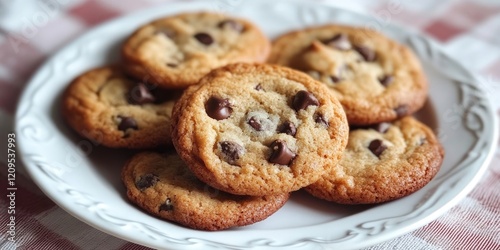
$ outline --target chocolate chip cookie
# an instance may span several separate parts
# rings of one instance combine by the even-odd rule
[[[251,22],[242,18],[232,17],[218,13],[201,12],[176,15],[156,20],[141,27],[131,35],[122,47],[122,54],[128,72],[139,79],[146,77],[163,87],[170,88],[184,88],[190,85],[197,83],[200,78],[215,68],[236,62],[264,62],[269,54],[271,46],[266,36]]]
[[[62,113],[67,122],[77,133],[102,145],[115,148],[151,148],[161,145],[171,144],[171,115],[175,100],[181,95],[179,91],[163,90],[153,85],[143,82],[132,80],[124,74],[122,68],[118,66],[105,66],[105,67],[93,69],[76,78],[66,89],[62,98]]]
[[[430,128],[409,115],[392,123],[383,123],[372,126],[352,129],[349,136],[349,142],[338,167],[334,168],[317,182],[305,188],[308,192],[317,197],[327,200],[345,204],[368,204],[385,202],[403,197],[417,191],[429,182],[436,174],[440,168],[443,159],[444,151],[441,145]]]
[[[413,113],[422,107],[426,99],[428,88],[426,79],[418,59],[409,48],[392,40],[380,33],[359,27],[355,27],[335,25],[327,25],[291,32],[280,36],[274,42],[269,62],[287,66],[305,72],[314,78],[324,83],[335,95],[344,107],[349,123],[356,125],[364,125],[390,121]]]
[[[127,195],[130,200],[149,213],[167,220],[172,221],[191,228],[205,230],[220,230],[232,227],[248,225],[262,220],[270,216],[285,204],[289,197],[288,193],[271,196],[256,197],[252,196],[239,196],[226,193],[215,189],[198,180],[175,153],[160,154],[155,152],[141,152],[128,161],[122,171],[122,180],[127,190]]]
[[[198,178],[216,188],[234,194],[259,196],[284,193],[297,190],[314,182],[324,173],[336,165],[347,142],[348,127],[344,112],[340,104],[326,86],[302,73],[288,68],[273,65],[233,64],[213,71],[201,79],[200,83],[187,89],[175,106],[172,117],[174,147]]]

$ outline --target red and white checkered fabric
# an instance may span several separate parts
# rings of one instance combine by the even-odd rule
[[[18,98],[30,76],[45,59],[70,41],[103,21],[141,9],[161,4],[169,1],[147,0],[26,0],[22,1],[0,1],[0,129],[3,139],[12,129],[12,119]],[[328,3],[366,11],[371,14],[392,22],[398,22],[422,31],[441,42],[446,51],[482,77],[485,85],[494,100],[500,99],[500,0],[470,0],[436,1],[432,0],[406,1],[399,0],[385,1],[358,0],[345,3],[323,0]],[[433,222],[416,231],[367,249],[500,249],[500,172],[500,151],[497,150],[491,165],[478,185],[464,200]],[[0,233],[0,249],[77,249],[149,249],[103,233],[70,216],[43,194],[24,172],[18,166],[16,182],[19,195],[16,199],[16,246],[7,241],[5,230]],[[7,189],[7,177],[6,153],[0,155],[0,177],[3,191]],[[0,224],[5,226],[9,220],[7,212],[8,198],[4,194],[0,198]],[[495,104],[500,116],[500,101]]]

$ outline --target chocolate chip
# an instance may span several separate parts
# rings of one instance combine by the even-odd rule
[[[278,132],[280,133],[284,133],[292,136],[296,136],[295,135],[297,131],[295,125],[292,123],[287,121],[280,126],[279,125]]]
[[[141,176],[139,180],[136,182],[136,186],[139,190],[143,191],[147,188],[154,186],[159,180],[159,178],[157,175],[153,174],[147,174],[142,176]]]
[[[427,138],[426,137],[422,137],[421,139],[420,137],[419,144],[420,146],[426,143],[427,143]]]
[[[211,96],[208,100],[205,105],[205,108],[208,115],[212,118],[218,120],[222,120],[228,118],[231,114],[233,112],[228,99],[224,99],[217,97]]]
[[[259,90],[257,91],[263,90],[263,89],[260,83],[259,84],[255,86],[255,90]]]
[[[224,28],[222,29],[228,28],[235,31],[240,32],[242,32],[244,28],[243,24],[240,23],[240,22],[233,20],[223,20],[225,21],[221,21],[218,25],[219,28]]]
[[[324,116],[320,114],[318,114],[317,116],[316,114],[315,121],[315,122],[323,126],[328,127],[329,127],[329,125]]]
[[[270,132],[265,134],[267,134],[276,132],[277,123],[279,118],[278,119],[277,115],[272,115],[263,110],[256,110],[254,111],[249,111],[245,116],[245,120],[247,124],[251,127],[250,131],[261,131]],[[260,134],[260,135],[264,135],[264,134]]]
[[[383,122],[381,123],[375,124],[369,127],[379,132],[380,133],[386,133],[390,126],[391,126],[390,123]]]
[[[379,157],[384,151],[387,147],[383,144],[382,140],[376,139],[372,141],[371,141],[368,148],[375,156]]]
[[[324,41],[325,44],[331,47],[335,48],[339,50],[348,50],[352,48],[352,46],[349,40],[347,35],[343,33],[341,33],[336,35],[330,39]]]
[[[231,164],[234,164],[244,153],[244,148],[240,145],[234,142],[228,141],[221,141],[220,144],[222,154],[225,161]]]
[[[172,63],[168,63],[166,64],[168,67],[175,68],[179,65],[178,64]]]
[[[294,97],[292,105],[296,112],[302,109],[306,109],[306,108],[311,105],[316,106],[320,105],[317,99],[313,94],[309,92],[304,90],[300,90]]]
[[[368,62],[372,62],[375,61],[376,57],[375,51],[365,46],[356,46],[355,49],[364,59],[364,60]]]
[[[165,202],[166,203],[164,203],[159,207],[159,211],[171,211],[175,208],[174,207],[170,198],[167,198]]]
[[[205,45],[209,45],[213,43],[214,41],[212,37],[207,33],[205,33],[201,32],[203,33],[198,33],[193,36],[201,43]]]
[[[141,104],[152,103],[155,101],[155,98],[150,91],[147,86],[143,83],[140,83],[134,87],[130,92],[130,99],[131,103],[137,104]]]
[[[256,116],[252,116],[248,121],[248,124],[257,131],[261,131],[262,130],[262,126],[259,120]]]
[[[383,86],[387,87],[393,80],[393,76],[389,75],[384,75],[384,76],[378,79]]]
[[[345,64],[341,65],[342,66],[337,67],[336,73],[332,75],[330,75],[330,79],[332,83],[336,83],[343,80],[341,76],[345,72],[349,69],[349,66]]]
[[[330,78],[333,83],[337,83],[337,82],[341,81],[340,77],[338,77],[333,75],[331,76],[330,77]]]
[[[296,155],[295,153],[294,153],[287,147],[286,142],[278,139],[274,141],[271,145],[272,153],[268,161],[272,163],[274,163],[284,165],[289,165]]]
[[[136,130],[139,128],[135,119],[131,117],[122,116],[118,116],[121,120],[118,126],[118,129],[122,131],[126,131],[128,129],[132,129]]]
[[[408,112],[408,106],[406,105],[401,105],[395,109],[394,110],[398,118],[405,116]]]

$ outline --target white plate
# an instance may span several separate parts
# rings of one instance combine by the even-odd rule
[[[237,249],[260,248],[328,248],[349,249],[365,247],[396,237],[425,225],[454,205],[474,187],[488,166],[497,136],[497,120],[481,86],[477,85],[475,76],[447,55],[434,43],[420,35],[373,18],[347,11],[326,6],[295,1],[205,1],[170,4],[120,18],[93,29],[70,44],[45,63],[34,76],[23,93],[16,116],[16,130],[22,158],[31,177],[45,193],[61,207],[77,218],[102,231],[136,243],[156,248],[192,249],[227,248]],[[223,11],[248,18],[256,23],[271,37],[293,29],[324,23],[344,23],[368,27],[381,27],[385,34],[411,47],[421,59],[430,82],[430,96],[427,104],[418,116],[436,131],[446,150],[446,155],[440,172],[427,186],[410,196],[391,202],[374,206],[341,206],[317,200],[301,192],[296,193],[284,207],[268,219],[250,226],[217,232],[208,232],[192,230],[152,217],[127,202],[119,173],[124,161],[132,155],[131,151],[105,149],[77,136],[63,123],[59,110],[60,95],[71,79],[90,68],[118,60],[119,45],[137,26],[160,16],[201,9]]]

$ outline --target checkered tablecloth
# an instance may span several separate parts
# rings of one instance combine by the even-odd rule
[[[141,9],[166,4],[170,1],[150,0],[30,0],[16,1],[0,0],[0,131],[2,140],[7,141],[7,134],[13,130],[13,117],[18,99],[31,75],[50,55],[81,34],[104,21]],[[320,1],[365,12],[391,22],[397,22],[422,31],[442,43],[445,50],[467,67],[480,75],[500,115],[500,0],[458,0],[446,1],[424,0],[415,1],[405,0],[381,1],[364,0],[334,1]],[[8,220],[8,198],[5,192],[7,185],[7,144],[2,141],[0,147],[4,153],[0,154],[0,180],[2,187],[0,210],[0,249],[78,249],[148,249],[141,246],[111,236],[97,230],[74,218],[56,205],[39,190],[26,174],[21,165],[17,165],[16,180],[18,197],[16,197],[16,243],[8,242],[7,226]],[[497,150],[489,167],[481,181],[465,199],[434,221],[424,227],[400,237],[369,248],[374,249],[500,249],[500,151]],[[232,0],[217,0],[223,2]]]

